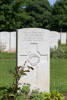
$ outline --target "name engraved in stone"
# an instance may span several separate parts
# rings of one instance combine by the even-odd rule
[[[43,41],[44,40],[44,36],[43,33],[26,33],[22,35],[22,40],[25,41]]]

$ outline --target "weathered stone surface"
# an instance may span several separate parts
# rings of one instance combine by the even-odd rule
[[[61,33],[61,44],[66,44],[66,40],[67,36],[66,38],[66,33]]]
[[[6,52],[14,52],[12,51],[16,52],[16,32],[0,32],[0,43],[3,47],[4,48],[3,51]]]
[[[18,33],[18,45],[17,43],[18,47],[18,57],[17,55],[18,63],[17,61],[18,66],[23,66],[24,62],[27,61],[27,63],[25,63],[29,66],[31,66],[35,69],[34,70],[30,70],[30,72],[26,74],[28,75],[26,76],[22,76],[19,82],[20,84],[21,82],[20,88],[23,84],[24,83],[32,85],[30,87],[31,91],[34,90],[39,89],[41,91],[45,91],[49,92],[50,88],[50,49],[49,40],[48,40],[46,32],[48,32],[48,30],[41,29],[37,28],[30,28],[32,29],[28,28],[29,29],[24,28],[26,29],[19,29],[17,35]]]

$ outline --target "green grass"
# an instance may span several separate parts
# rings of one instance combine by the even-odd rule
[[[13,61],[7,60],[2,61],[4,60],[0,60],[0,87],[6,87],[11,85],[13,81],[13,76],[12,72],[14,72],[14,69],[16,65],[16,60],[11,60]]]
[[[15,58],[16,57],[15,53],[10,54],[12,53],[8,54],[10,53],[6,54],[8,53],[0,53],[0,58],[4,58],[2,59],[0,59],[0,88],[6,87],[10,87],[12,85],[13,81],[13,74],[12,74],[15,70],[16,63],[16,59],[5,59],[8,58]]]
[[[67,58],[67,43],[66,45],[62,44],[64,45],[59,45],[59,46],[56,50],[52,49],[51,50],[51,57],[54,58]]]
[[[61,44],[63,45],[59,45],[59,49],[62,49],[66,54],[67,52],[67,44]]]
[[[51,82],[50,87],[51,85],[51,90],[56,90],[63,93],[67,92],[67,59],[65,58],[66,59],[56,58],[58,59],[51,58],[51,64],[49,65],[51,65],[50,69],[51,75],[50,84]],[[10,87],[12,85],[13,81],[13,74],[9,72],[14,72],[15,71],[16,61],[15,59],[5,59],[8,58],[15,58],[16,56],[16,55],[12,53],[11,55],[11,53],[7,54],[6,53],[2,53],[1,55],[0,53],[0,58],[4,58],[2,59],[0,59],[0,88],[3,87]]]
[[[64,92],[63,93],[67,92],[67,59],[60,59],[62,58],[58,59],[60,58],[55,59],[51,58],[51,65],[50,63],[51,66],[50,71],[51,69],[50,73],[51,71],[51,81],[50,79],[51,85],[51,90],[56,90],[60,92]]]
[[[8,58],[16,58],[16,53],[0,53],[0,59],[3,58],[1,59],[5,58],[3,59]]]

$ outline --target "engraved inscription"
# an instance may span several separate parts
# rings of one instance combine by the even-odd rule
[[[44,40],[43,33],[39,33],[35,32],[36,33],[24,33],[26,34],[22,33],[22,38],[23,36],[22,40],[25,41],[43,41]]]

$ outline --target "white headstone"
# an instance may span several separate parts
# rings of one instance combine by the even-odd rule
[[[61,34],[62,33],[58,32],[58,40],[61,40]]]
[[[58,33],[54,31],[51,31],[47,33],[47,36],[50,41],[50,47],[53,48],[58,48]]]
[[[18,50],[17,55],[17,62],[18,60],[17,65],[19,66],[23,66],[24,62],[27,61],[27,65],[31,66],[35,69],[34,70],[30,70],[29,74],[28,72],[27,75],[28,76],[22,76],[20,79],[19,83],[21,84],[20,87],[24,84],[22,83],[30,84],[30,88],[32,92],[32,90],[40,89],[38,90],[43,92],[44,91],[49,92],[50,88],[50,50],[49,41],[48,41],[46,36],[48,35],[45,34],[45,30],[44,29],[34,28],[23,28],[25,29],[21,29],[17,30],[18,39],[18,43],[17,46],[18,46],[17,50],[18,48],[17,52]]]
[[[5,47],[4,51],[10,50],[9,49],[9,32],[0,32],[0,40],[1,44]]]
[[[61,33],[61,44],[66,44],[66,33]]]
[[[4,52],[9,52],[7,51],[15,52],[16,50],[16,32],[0,32],[0,46],[1,44],[4,48]]]
[[[16,32],[11,32],[11,51],[16,51]]]

